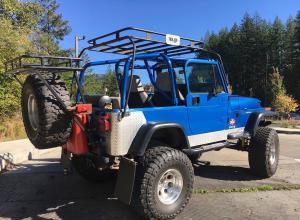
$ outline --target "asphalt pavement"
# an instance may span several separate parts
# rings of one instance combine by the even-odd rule
[[[270,179],[259,179],[250,174],[247,159],[247,153],[227,149],[206,153],[200,160],[211,161],[211,165],[195,164],[195,192],[191,201],[184,211],[175,219],[291,219],[300,220],[300,190],[295,190],[300,188],[300,135],[292,135],[280,134],[281,149],[280,164],[277,173]],[[116,200],[113,195],[114,181],[110,181],[99,184],[93,184],[86,181],[74,172],[67,176],[63,174],[59,161],[59,149],[42,154],[41,158],[25,162],[15,169],[0,175],[0,219],[121,219],[141,219],[138,215],[129,208]],[[269,191],[270,187],[277,190],[263,192],[255,189],[263,189],[264,185]]]

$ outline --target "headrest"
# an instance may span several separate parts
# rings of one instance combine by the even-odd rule
[[[171,84],[170,77],[168,72],[160,72],[162,73],[158,73],[157,76],[156,83],[158,88],[163,91],[168,92],[172,91],[171,90]]]
[[[133,75],[131,88],[130,92],[144,92],[144,89],[142,84],[141,81],[140,77],[137,75]],[[128,84],[129,86],[130,81],[130,77],[129,75]]]

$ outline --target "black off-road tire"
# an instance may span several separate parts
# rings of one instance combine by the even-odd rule
[[[65,112],[59,102],[42,81],[35,73],[27,77],[22,88],[22,96],[21,100],[23,120],[26,132],[28,137],[34,146],[39,149],[45,149],[60,146],[67,142],[71,133],[71,126],[72,116]],[[43,72],[42,75],[48,83],[56,92],[68,108],[71,104],[69,94],[65,85],[64,81],[60,79],[60,76],[53,73],[49,73]],[[34,121],[28,112],[35,112],[34,116],[35,120]],[[34,105],[35,107],[29,107],[30,104]]]
[[[259,127],[251,141],[250,150],[249,148],[248,158],[251,171],[256,175],[263,178],[268,178],[275,174],[278,166],[279,158],[279,153],[280,149],[279,140],[277,132],[273,129],[268,127]]]
[[[85,179],[90,182],[99,183],[105,181],[111,180],[117,176],[117,172],[118,171],[107,168],[102,170],[100,170],[97,166],[96,158],[91,157],[86,155],[73,155],[72,160],[73,165],[78,174]]]
[[[146,218],[163,219],[172,219],[180,213],[188,203],[192,194],[194,178],[194,171],[190,160],[183,152],[162,145],[147,149],[144,155],[140,160],[137,166],[135,183],[131,205],[135,208],[136,211]],[[158,182],[163,174],[170,169],[175,169],[182,175],[183,183],[181,192],[177,200],[170,204],[164,204],[158,197],[159,193],[158,188]]]

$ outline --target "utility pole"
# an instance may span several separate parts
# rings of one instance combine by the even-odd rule
[[[79,37],[80,36],[75,36],[75,58],[78,58],[79,52],[79,41],[81,40],[85,40],[85,36]]]

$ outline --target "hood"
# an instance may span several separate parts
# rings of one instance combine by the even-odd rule
[[[261,101],[255,98],[232,95],[230,98],[229,97],[231,109],[253,109],[260,108],[261,106]]]

